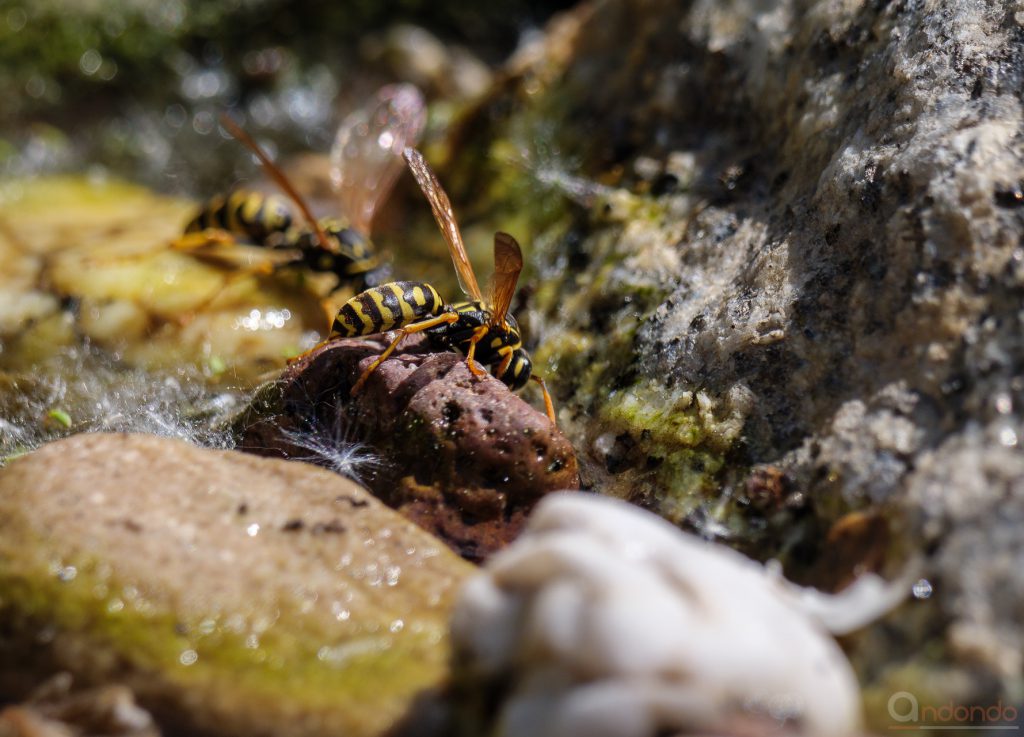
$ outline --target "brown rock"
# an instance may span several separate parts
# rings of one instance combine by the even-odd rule
[[[346,443],[367,443],[384,460],[366,468],[337,469],[357,473],[379,498],[444,539],[466,558],[481,559],[513,538],[535,501],[550,491],[579,488],[578,468],[571,444],[548,419],[491,376],[473,377],[463,357],[453,353],[428,353],[425,341],[410,340],[404,351],[381,364],[357,396],[350,397],[350,388],[386,343],[381,341],[339,340],[291,367],[282,381],[237,422],[241,450],[293,458],[308,457],[312,445],[321,462],[334,463]]]

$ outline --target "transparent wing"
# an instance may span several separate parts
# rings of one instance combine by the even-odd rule
[[[502,232],[497,232],[494,239],[494,250],[495,268],[491,284],[491,302],[493,309],[491,324],[498,326],[502,324],[510,306],[523,265],[523,260],[520,247],[516,240],[510,235]]]
[[[368,235],[374,214],[390,192],[402,169],[401,152],[408,146],[416,145],[426,122],[426,109],[422,95],[414,85],[396,84],[381,88],[366,106],[351,113],[340,124],[330,153],[331,177],[343,213],[357,230]]]
[[[264,170],[270,177],[298,207],[309,225],[315,232],[322,247],[329,251],[337,250],[327,237],[319,223],[313,215],[304,199],[283,173],[273,162],[268,155],[245,130],[226,114],[221,114],[220,119],[225,129],[237,140],[247,147],[256,155]]]
[[[412,148],[406,148],[403,154],[422,191],[430,203],[436,220],[448,245],[461,288],[465,294],[475,301],[483,301],[483,296],[469,260],[450,201],[433,171],[419,152]]]

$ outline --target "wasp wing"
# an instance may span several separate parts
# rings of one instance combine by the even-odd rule
[[[425,124],[426,112],[423,96],[415,86],[408,84],[396,84],[381,88],[367,105],[349,114],[340,124],[330,153],[331,179],[343,213],[356,230],[368,235],[374,214],[390,192],[402,170],[401,152],[408,146],[416,146]]]
[[[493,310],[490,324],[497,326],[502,325],[511,303],[523,265],[523,260],[520,247],[516,240],[509,234],[502,232],[497,232],[494,238],[494,254],[495,266],[491,284],[491,290],[490,299]]]
[[[465,294],[475,301],[483,301],[483,296],[468,257],[450,201],[436,176],[421,154],[413,148],[406,148],[403,155],[419,186],[430,203],[434,215],[450,251],[461,288]]]

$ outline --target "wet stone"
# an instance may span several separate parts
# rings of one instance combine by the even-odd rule
[[[402,352],[389,358],[370,377],[360,393],[351,398],[349,389],[386,344],[382,341],[340,340],[295,365],[235,422],[240,450],[292,458],[309,458],[359,478],[382,500],[446,541],[466,558],[478,560],[515,537],[533,504],[549,491],[579,488],[578,468],[571,445],[546,417],[491,376],[473,377],[462,357],[454,353],[430,353],[424,341],[410,340]],[[370,448],[367,454],[345,466],[345,454],[358,442]]]
[[[0,694],[18,700],[57,671],[70,671],[81,688],[114,683],[125,685],[166,734],[268,735],[380,735],[410,717],[411,704],[429,702],[425,694],[445,678],[449,656],[447,624],[454,591],[473,569],[434,539],[349,481],[314,466],[196,448],[182,442],[140,435],[83,434],[45,446],[0,470]]]

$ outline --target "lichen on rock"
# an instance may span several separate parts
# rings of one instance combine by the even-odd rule
[[[450,166],[455,199],[498,221],[506,209],[535,212],[529,329],[540,340],[538,370],[551,378],[566,429],[580,451],[585,482],[599,491],[640,501],[681,524],[727,540],[758,558],[779,556],[796,577],[838,587],[859,567],[892,567],[917,550],[932,553],[923,575],[935,592],[905,609],[903,628],[854,639],[855,661],[877,695],[915,687],[939,703],[1019,702],[1023,644],[1015,621],[1024,593],[1021,578],[987,562],[1020,557],[1010,532],[1023,502],[1011,458],[1022,432],[1020,277],[1024,176],[1020,5],[978,0],[932,3],[734,3],[609,0],[576,8],[506,68],[496,91],[467,116],[452,143]],[[846,547],[864,559],[828,560],[828,542],[855,533],[853,513],[863,513],[862,539]],[[750,502],[767,468],[778,480],[776,503]],[[883,698],[874,702],[873,718],[886,725]]]

